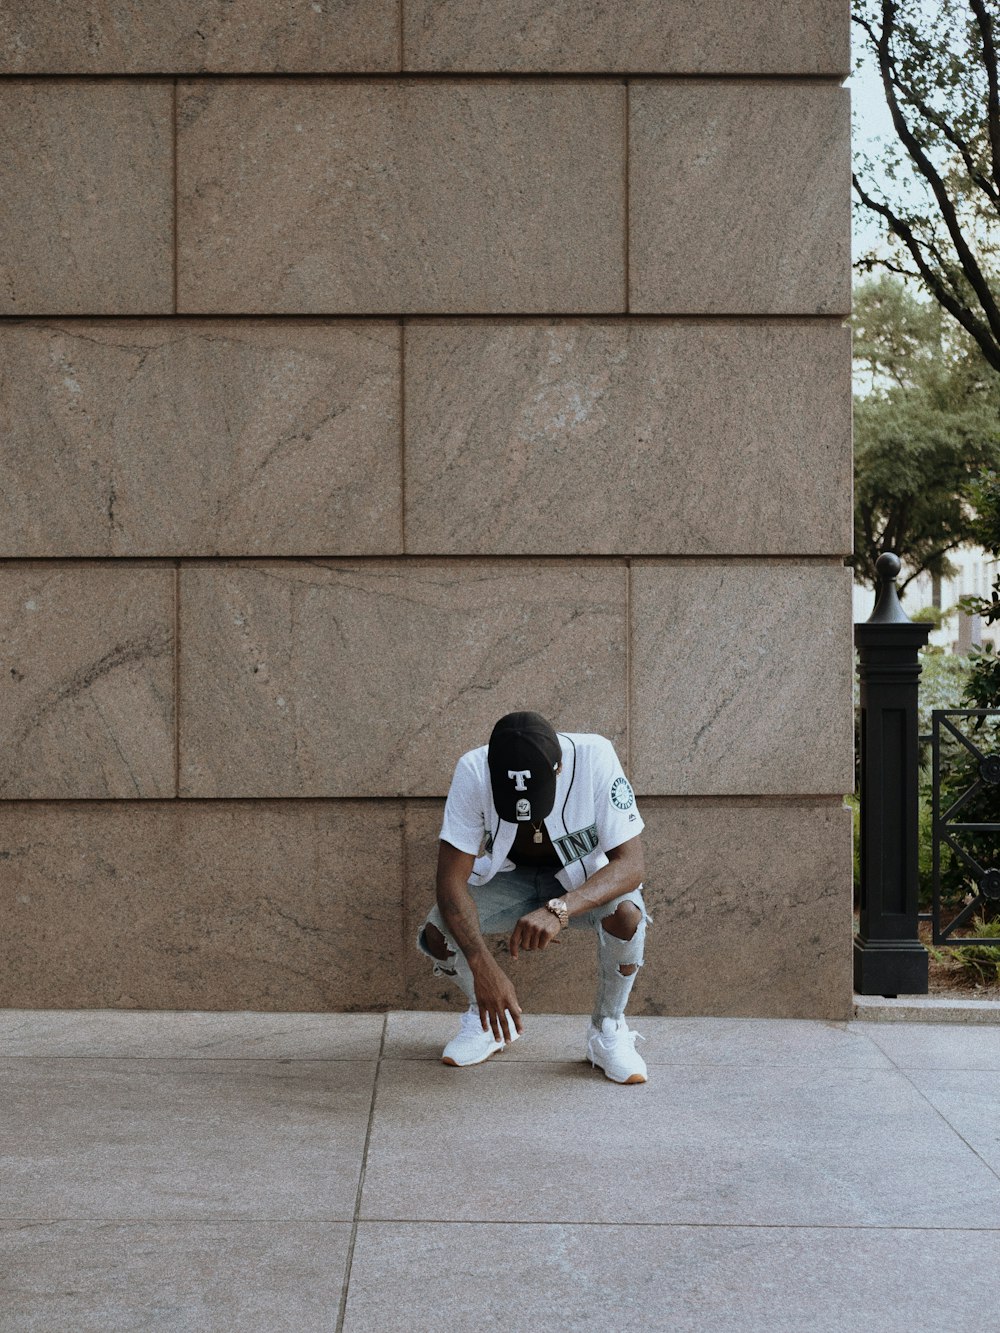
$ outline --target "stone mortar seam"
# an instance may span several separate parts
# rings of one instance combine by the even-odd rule
[[[407,923],[409,918],[410,896],[410,868],[409,847],[410,817],[410,798],[403,797],[401,803],[400,925],[400,955],[404,962],[403,987],[403,1003],[409,1007],[411,1000],[411,984],[409,978],[411,961],[407,952]]]
[[[399,441],[400,461],[400,552],[403,557],[407,554],[407,541],[406,537],[407,521],[406,468],[405,359],[406,318],[401,318],[399,322],[399,369],[400,391]]]
[[[174,77],[172,85],[173,89],[172,98],[172,191],[173,213],[173,314],[178,315],[178,163],[177,140],[177,116],[178,78]]]
[[[175,800],[180,796],[179,782],[180,770],[180,585],[181,559],[174,560],[174,791],[173,795]]]
[[[625,685],[626,757],[627,771],[631,775],[633,771],[632,745],[633,671],[633,628],[632,605],[632,557],[626,557],[625,564],[625,667],[626,678]]]
[[[0,84],[21,82],[126,83],[165,81],[182,78],[204,82],[249,81],[262,83],[319,81],[330,83],[424,81],[475,83],[493,81],[562,83],[587,82],[616,83],[628,78],[667,84],[683,81],[737,83],[760,82],[801,84],[807,86],[826,83],[841,88],[851,73],[809,72],[788,73],[751,71],[735,72],[645,70],[640,68],[576,70],[348,70],[216,70],[172,68],[126,72],[114,71],[93,72],[55,71],[14,72],[0,71]]]
[[[624,142],[623,155],[624,177],[624,221],[623,225],[624,261],[624,310],[626,315],[630,314],[630,164],[630,79],[624,78]]]

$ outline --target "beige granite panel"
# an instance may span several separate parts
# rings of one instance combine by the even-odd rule
[[[489,561],[193,563],[181,568],[180,794],[186,796],[445,796],[459,754],[485,742],[497,717],[516,708],[535,708],[567,730],[602,732],[625,753],[625,565],[607,562]]]
[[[849,8],[843,0],[716,0],[628,0],[495,0],[490,4],[471,4],[466,0],[404,0],[404,68],[418,70],[508,71],[578,71],[721,74],[848,74],[850,70]]]
[[[851,264],[850,91],[833,82],[688,80],[637,81],[630,86],[629,164],[630,310],[645,313],[847,314],[851,307]]]
[[[572,1333],[631,1326],[658,1333],[853,1333],[874,1327],[881,1333],[911,1333],[988,1327],[995,1298],[996,1230],[961,1225],[954,1231],[904,1219],[898,1227],[720,1225],[712,1216],[708,1225],[566,1225],[557,1215],[543,1223],[363,1222],[358,1226],[343,1333],[411,1333],[417,1328],[500,1329],[513,1333],[559,1329]],[[722,1146],[733,1172],[727,1177],[713,1161],[700,1176],[690,1148],[686,1172],[668,1153],[678,1112],[670,1105],[651,1129],[652,1153],[666,1149],[665,1160],[654,1168],[643,1150],[628,1162],[627,1179],[641,1194],[666,1192],[671,1215],[681,1191],[698,1197],[717,1189],[729,1216],[734,1189],[750,1204],[744,1182],[756,1165],[752,1148],[739,1156],[745,1138]],[[754,1178],[767,1190],[763,1172],[772,1165],[783,1191],[791,1174],[804,1189],[849,1189],[842,1163],[830,1162],[831,1176],[807,1182],[802,1168],[815,1153],[805,1142],[802,1163],[790,1142],[782,1159],[779,1150]],[[577,1116],[568,1130],[556,1120],[555,1137],[589,1140],[595,1132],[572,1097],[564,1114]],[[525,1192],[538,1194],[566,1161],[560,1152],[558,1163],[547,1161]],[[881,1187],[897,1198],[902,1182],[885,1174],[876,1182],[853,1179],[864,1193]],[[431,1282],[431,1263],[447,1263],[462,1281]],[[486,1172],[478,1188],[504,1190],[508,1176]],[[679,1100],[698,1076],[683,1070],[678,1089]],[[717,1115],[708,1107],[706,1137],[715,1139]],[[901,1164],[900,1174],[913,1190],[914,1163]],[[935,1153],[934,1173],[949,1192],[953,1185],[940,1171]],[[720,1100],[731,1110],[734,1090],[720,1089]],[[716,1088],[693,1090],[702,1106]],[[964,1181],[972,1184],[971,1162],[960,1163]],[[519,1169],[531,1152],[513,1147]],[[533,1144],[541,1134],[529,1124],[524,1133]]]
[[[305,1060],[370,1060],[378,1058],[386,1019],[381,1013],[325,1013],[237,1012],[184,1010],[58,1009],[33,1010],[0,1008],[0,1057],[65,1057]]]
[[[851,329],[837,320],[742,321],[548,320],[431,320],[408,323],[405,330],[406,402],[407,551],[422,553],[541,554],[849,553],[853,546],[850,367]]]
[[[251,555],[396,553],[401,547],[401,503],[399,325],[383,322],[183,320],[14,321],[0,325],[0,402],[7,430],[0,462],[0,552],[4,555]]]
[[[0,82],[0,194],[6,203],[0,214],[0,314],[112,314],[167,313],[173,310],[173,89],[171,81],[10,79]]]
[[[641,836],[647,868],[643,893],[652,920],[647,927],[645,958],[629,1001],[628,1015],[686,1015],[849,1020],[852,1006],[852,839],[850,810],[835,803],[770,803],[715,799],[695,801],[645,797],[638,802],[646,826]],[[416,934],[434,900],[434,869],[443,803],[406,802],[406,956],[408,960],[407,1005],[409,1009],[462,1011],[462,993],[446,978],[433,976],[433,964],[415,947]],[[555,1013],[590,1014],[596,986],[595,957],[592,942],[576,930],[554,948],[510,961],[503,940],[491,939],[494,955],[513,979],[525,1014]]]
[[[181,81],[178,96],[179,309],[183,312],[308,313],[451,313],[624,310],[624,87],[621,81],[480,80],[260,81]]]
[[[0,826],[0,899],[6,927],[0,947],[0,1007],[290,1011],[365,1010],[399,1007],[404,995],[401,928],[402,820],[398,804],[370,802],[175,802],[160,803],[12,803],[5,808]],[[331,1040],[327,1059],[343,1058],[336,1041]]]
[[[638,1223],[660,1232],[675,1224],[811,1227],[820,1226],[994,1227],[1000,1202],[1000,1180],[901,1071],[890,1069],[817,1069],[776,1066],[651,1068],[649,1082],[625,1089],[574,1056],[557,1064],[510,1060],[501,1052],[480,1066],[450,1069],[434,1062],[383,1060],[368,1148],[359,1219],[363,1220],[500,1222]],[[620,1324],[665,1333],[714,1333],[716,1324],[697,1315],[679,1324],[644,1318],[657,1293],[630,1252],[621,1256],[604,1240],[606,1270],[628,1271],[631,1290],[646,1296],[628,1319],[593,1270],[586,1270],[598,1318],[573,1329],[596,1333]],[[743,1323],[738,1333],[860,1332],[865,1327],[834,1322]],[[527,1251],[520,1232],[508,1243],[514,1265]],[[579,1287],[581,1271],[565,1252],[562,1268]],[[743,1278],[740,1266],[726,1263],[726,1275],[737,1285]],[[490,1270],[505,1266],[505,1250],[497,1250]],[[483,1325],[458,1319],[455,1325],[473,1331]],[[370,1329],[380,1328],[377,1309],[371,1308]],[[543,1148],[554,1140],[560,1146],[550,1157]],[[529,1293],[537,1275],[525,1273]],[[557,1318],[547,1328],[569,1328]]]
[[[111,798],[172,796],[175,790],[174,627],[175,570],[159,567],[4,562],[0,567],[0,624],[4,629],[0,658],[0,798]]]
[[[630,1014],[847,1020],[852,1017],[853,880],[851,810],[837,801],[772,803],[712,799],[703,801],[644,798],[639,803],[646,826],[642,835],[647,869],[644,894],[653,923],[647,927],[645,962],[637,977],[629,1008]]]
[[[0,1182],[6,1220],[186,1220],[350,1221],[354,1212],[376,1072],[375,1061],[310,1061],[119,1059],[62,1058],[0,1061],[6,1120]],[[196,1328],[216,1328],[203,1315]],[[171,1316],[165,1327],[185,1328]],[[141,1328],[133,1320],[118,1329]]]
[[[844,794],[854,790],[852,575],[849,569],[828,562],[681,560],[635,562],[631,568],[632,672],[631,687],[632,780],[640,794]]]
[[[284,0],[280,7],[268,0],[178,0],[131,0],[127,6],[111,0],[85,0],[53,6],[30,0],[6,0],[0,6],[0,73],[48,73],[117,74],[221,72],[381,72],[399,69],[398,0]]]
[[[305,1333],[335,1326],[352,1234],[351,1222],[286,1221],[267,1216],[265,1220],[97,1221],[0,1222],[0,1253],[6,1280],[5,1309],[9,1329],[25,1333],[51,1333],[56,1330],[90,1333],[170,1327],[178,1333],[212,1329],[212,1333],[244,1333],[261,1329],[271,1333]],[[241,1137],[234,1133],[220,1148],[226,1153]],[[241,1175],[249,1164],[246,1156],[236,1169]],[[285,1125],[279,1121],[273,1128],[279,1136]],[[297,1143],[291,1156],[301,1162]],[[315,1182],[299,1178],[310,1191]],[[278,1083],[282,1095],[289,1085]]]

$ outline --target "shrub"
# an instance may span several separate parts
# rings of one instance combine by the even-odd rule
[[[1000,982],[1000,946],[985,944],[965,944],[954,950],[954,971],[965,979],[977,984],[994,985]],[[974,917],[968,934],[980,938],[1000,938],[1000,920],[986,920],[981,917]]]

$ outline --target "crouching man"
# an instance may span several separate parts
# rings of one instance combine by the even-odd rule
[[[543,949],[567,927],[594,930],[597,943],[597,991],[587,1037],[586,1057],[616,1083],[646,1082],[647,1072],[623,1013],[638,969],[642,964],[647,915],[642,894],[643,857],[639,834],[644,826],[612,742],[597,734],[557,733],[546,719],[534,712],[514,712],[499,719],[487,744],[460,756],[447,797],[439,846],[436,903],[418,932],[417,947],[435,961],[434,974],[451,976],[470,1001],[457,1035],[446,1045],[441,1060],[456,1067],[480,1063],[523,1034],[522,1010],[512,982],[490,953],[483,936],[509,933],[509,952],[515,961],[520,950]]]

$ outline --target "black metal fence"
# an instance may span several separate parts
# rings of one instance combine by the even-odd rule
[[[926,644],[931,627],[908,620],[894,586],[902,564],[894,553],[884,552],[875,563],[879,582],[875,607],[867,622],[854,625],[860,687],[860,914],[854,938],[854,990],[865,995],[927,994],[929,953],[919,938],[919,921],[930,918],[934,943],[951,946],[982,944],[983,937],[957,934],[979,910],[1000,903],[1000,867],[997,863],[1000,826],[1000,747],[996,722],[1000,709],[936,709],[931,713],[933,865],[932,912],[921,914],[919,865],[921,741],[917,718],[920,648]],[[943,926],[942,853],[946,847],[955,855],[948,867],[951,919]],[[951,763],[943,767],[945,744],[950,747]],[[957,911],[954,897],[964,889]]]
[[[918,738],[932,747],[932,836],[933,840],[932,911],[919,914],[919,919],[931,921],[934,945],[960,946],[974,941],[981,944],[981,937],[954,934],[988,906],[1000,903],[1000,868],[982,862],[992,852],[995,861],[1000,832],[1000,820],[967,819],[967,812],[986,797],[994,815],[1000,790],[1000,754],[997,750],[997,729],[988,720],[1000,718],[1000,709],[933,709],[931,732]],[[976,887],[967,892],[962,907],[943,925],[942,890],[942,848],[949,847],[966,867],[966,882]],[[944,766],[947,740],[958,744],[961,763]],[[967,833],[992,835],[992,848],[981,839],[973,840],[973,848],[959,838]],[[947,808],[942,811],[942,797],[948,800]],[[977,841],[982,849],[975,855]]]

